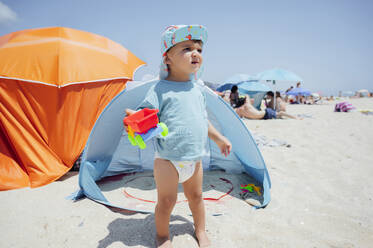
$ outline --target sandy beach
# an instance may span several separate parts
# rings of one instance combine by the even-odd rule
[[[218,179],[224,178],[232,182],[233,192],[218,201],[206,201],[206,217],[208,233],[214,247],[298,247],[337,248],[373,247],[373,155],[373,116],[359,112],[345,113],[333,113],[335,101],[326,101],[318,105],[288,105],[288,113],[301,116],[302,120],[285,119],[281,120],[243,120],[254,136],[265,138],[269,142],[259,147],[267,166],[272,181],[271,200],[267,208],[256,210],[239,197],[239,185],[244,180],[242,175],[230,175],[220,172],[206,172],[204,184],[204,197],[219,197],[230,189],[231,185]],[[87,199],[74,202],[65,198],[78,189],[78,173],[70,172],[61,179],[46,186],[33,189],[29,188],[0,192],[1,203],[0,208],[0,247],[36,247],[40,248],[57,247],[154,247],[155,228],[153,214],[127,214],[113,211],[104,206]],[[127,199],[123,193],[124,187],[128,193],[149,200],[155,200],[154,182],[150,173],[132,175],[133,180],[129,183],[129,177],[120,177],[101,186],[107,198],[130,204],[136,199]],[[193,227],[192,218],[185,202],[179,202],[176,206],[171,219],[170,228],[174,247],[199,247],[193,236]],[[349,99],[357,109],[373,109],[373,98]],[[144,206],[150,209],[154,207],[154,203],[143,202]],[[181,192],[179,201],[184,199]]]

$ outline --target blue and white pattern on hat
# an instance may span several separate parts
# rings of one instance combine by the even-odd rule
[[[168,69],[166,64],[164,64],[164,57],[169,49],[178,43],[189,40],[201,40],[204,45],[207,40],[207,30],[204,26],[200,25],[172,25],[167,28],[162,35],[161,42],[161,48],[162,58],[160,72],[160,76],[159,74],[160,79],[165,79],[168,75]],[[195,81],[199,79],[203,71],[203,66],[202,66],[195,75],[191,75],[191,81]]]

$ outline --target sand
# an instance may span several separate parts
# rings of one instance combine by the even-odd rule
[[[214,247],[373,247],[373,149],[373,116],[360,113],[333,113],[334,101],[317,105],[288,105],[288,112],[295,115],[303,115],[303,120],[244,120],[250,131],[256,135],[264,136],[269,140],[285,141],[288,146],[271,146],[265,145],[260,147],[272,181],[271,201],[265,209],[255,210],[239,197],[239,184],[245,182],[245,177],[241,175],[230,175],[220,172],[206,173],[204,185],[204,197],[219,197],[230,189],[231,185],[219,179],[221,177],[230,180],[234,187],[232,193],[218,201],[206,201],[206,215],[207,230]],[[78,189],[78,173],[70,172],[60,180],[43,187],[32,189],[27,188],[0,192],[0,247],[80,247],[154,247],[154,238],[155,234],[153,214],[127,214],[113,211],[104,206],[87,199],[73,202],[64,198]],[[132,204],[142,204],[144,208],[154,208],[154,203],[139,202],[124,196],[123,189],[135,196],[150,200],[155,200],[154,184],[151,173],[133,175],[128,183],[130,177],[117,178],[101,186],[105,195],[111,200]],[[198,247],[193,235],[192,218],[185,202],[180,202],[176,206],[172,216],[170,228],[174,247]],[[349,99],[355,107],[361,109],[373,109],[373,98]],[[184,198],[181,192],[179,200]]]

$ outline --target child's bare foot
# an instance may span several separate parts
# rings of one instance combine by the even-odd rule
[[[196,233],[198,232],[195,233],[197,240],[199,244],[199,247],[210,247],[211,243],[205,231],[199,231],[201,232]]]
[[[156,244],[157,248],[172,248],[172,244],[169,238],[168,237],[166,238],[161,238],[157,237],[156,240]]]

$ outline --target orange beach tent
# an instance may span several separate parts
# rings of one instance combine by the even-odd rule
[[[93,125],[104,108],[118,93],[124,89],[127,81],[132,79],[134,72],[145,63],[120,45],[102,36],[69,28],[57,27],[18,31],[0,37],[0,190],[6,190],[25,187],[37,187],[50,183],[65,174],[72,166],[83,150]]]

